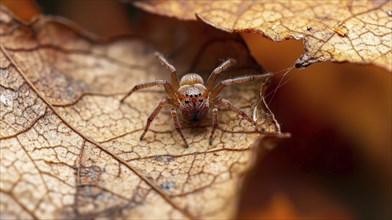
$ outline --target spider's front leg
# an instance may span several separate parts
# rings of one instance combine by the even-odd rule
[[[213,111],[213,125],[211,133],[209,139],[209,145],[212,145],[213,140],[213,136],[218,126],[218,108],[214,107],[216,108],[213,108],[212,113]]]
[[[185,148],[188,148],[188,144],[181,130],[180,124],[179,121],[177,114],[177,110],[174,108],[172,108],[171,113],[171,115],[173,119],[175,127],[178,133],[179,133],[185,144]]]
[[[171,84],[165,80],[156,80],[156,81],[144,83],[138,84],[136,85],[130,90],[128,92],[120,101],[122,103],[124,102],[127,97],[128,97],[134,92],[138,90],[142,89],[159,85],[163,85],[168,95],[173,98],[176,98],[174,90]]]
[[[224,80],[219,83],[214,87],[210,93],[210,98],[213,99],[227,86],[233,85],[234,84],[245,83],[257,80],[258,79],[268,78],[273,75],[271,74],[273,73],[264,73],[266,74],[252,75],[239,77],[237,78]]]
[[[177,80],[177,75],[175,67],[168,62],[159,52],[156,52],[155,55],[159,60],[164,67],[171,73],[171,82],[174,89],[174,90],[178,90],[179,86],[178,79]]]
[[[217,104],[221,104],[223,105],[229,109],[235,112],[245,119],[249,121],[251,123],[257,128],[255,129],[259,129],[259,127],[256,122],[243,111],[239,108],[233,104],[229,101],[220,97],[218,97],[216,98],[216,102]]]
[[[207,81],[207,82],[206,86],[207,90],[211,90],[215,83],[217,76],[228,68],[236,63],[237,61],[233,59],[228,59],[216,68],[214,70],[210,75]]]
[[[149,128],[151,123],[155,118],[157,114],[158,114],[162,107],[163,107],[168,104],[172,102],[172,100],[168,98],[163,98],[155,109],[151,114],[147,120],[144,130],[144,131],[140,137],[141,142],[142,141]]]

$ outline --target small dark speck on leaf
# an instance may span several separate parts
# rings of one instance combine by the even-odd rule
[[[160,184],[160,188],[165,190],[169,190],[177,188],[176,187],[174,182],[162,182],[164,183]]]

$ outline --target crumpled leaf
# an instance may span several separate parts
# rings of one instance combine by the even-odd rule
[[[190,20],[199,18],[217,28],[231,32],[258,32],[275,41],[280,41],[291,38],[304,40],[305,52],[296,62],[296,67],[302,67],[317,62],[324,61],[349,62],[365,64],[371,63],[392,71],[392,7],[389,0],[367,1],[316,1],[312,0],[306,1],[289,0],[281,1],[218,1],[214,2],[204,1],[160,1],[151,0],[147,1],[138,1],[133,4],[154,13]]]
[[[162,111],[153,123],[143,142],[138,140],[146,120],[164,94],[162,87],[135,93],[122,105],[119,101],[127,90],[137,83],[170,76],[153,55],[155,48],[139,37],[125,37],[104,41],[84,32],[73,24],[63,19],[41,16],[26,24],[14,17],[10,11],[2,6],[0,20],[1,49],[0,62],[0,117],[1,176],[0,192],[1,218],[11,218],[26,219],[93,218],[97,217],[174,219],[193,218],[228,218],[235,212],[238,190],[244,175],[255,159],[252,155],[252,144],[260,135],[252,125],[235,114],[226,110],[221,110],[220,123],[213,146],[209,146],[207,141],[210,130],[210,121],[195,128],[184,127],[183,131],[190,145],[186,150],[174,128],[168,109]],[[165,19],[160,18],[158,23],[166,29],[159,37],[148,39],[165,54],[170,54],[169,58],[181,74],[190,71],[208,75],[223,58],[232,57],[238,59],[238,64],[226,77],[237,74],[261,73],[238,35],[229,35],[194,22],[178,23],[172,26],[162,23]],[[241,85],[225,89],[222,95],[242,107],[248,114],[255,113],[254,117],[267,133],[280,133],[278,125],[260,97],[260,83]]]

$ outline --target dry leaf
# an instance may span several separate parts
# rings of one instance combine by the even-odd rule
[[[119,101],[128,89],[137,83],[170,76],[153,56],[155,50],[145,40],[135,37],[126,37],[108,41],[99,40],[65,20],[41,16],[30,23],[26,24],[17,19],[5,7],[1,7],[0,25],[1,43],[0,111],[1,183],[1,218],[11,218],[26,219],[93,218],[97,217],[174,219],[191,218],[228,218],[235,212],[238,190],[244,175],[255,159],[252,155],[251,146],[260,135],[251,124],[229,111],[221,110],[220,123],[213,146],[208,145],[207,138],[211,129],[209,121],[195,128],[186,127],[183,131],[190,145],[187,149],[183,148],[181,140],[175,130],[168,110],[164,110],[156,119],[145,137],[145,141],[138,140],[147,118],[164,94],[163,89],[158,88],[135,93],[122,105]],[[178,22],[178,26],[165,27],[165,32],[160,33],[158,42],[151,39],[160,50],[167,54],[180,73],[192,71],[208,74],[223,58],[234,57],[240,62],[231,73],[244,74],[260,71],[239,37],[218,31],[204,25],[193,22]],[[279,127],[259,96],[259,83],[245,86],[241,85],[225,89],[222,95],[242,107],[249,115],[253,111],[252,106],[256,105],[255,117],[268,133],[279,133]]]
[[[295,0],[279,1],[218,1],[214,2],[200,1],[151,1],[139,1],[134,4],[148,11],[163,15],[172,16],[182,19],[196,19],[195,14],[208,23],[217,28],[232,32],[258,32],[275,41],[279,41],[291,38],[304,40],[305,52],[296,62],[296,66],[301,67],[317,62],[324,61],[349,62],[365,64],[372,63],[392,71],[392,7],[389,0],[365,1],[347,1],[343,0],[337,1],[299,1]]]

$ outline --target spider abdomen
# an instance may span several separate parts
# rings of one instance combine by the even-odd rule
[[[197,74],[193,73],[188,73],[181,78],[180,82],[180,86],[189,85],[202,84],[203,86],[204,82],[201,76]]]

